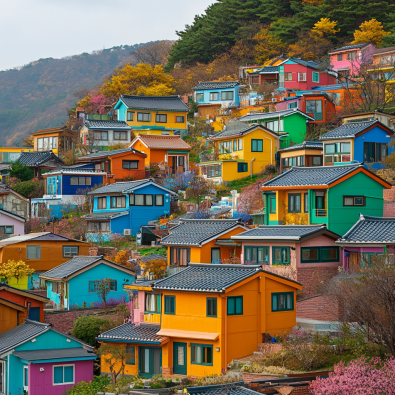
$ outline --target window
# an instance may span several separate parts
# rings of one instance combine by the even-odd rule
[[[313,82],[317,82],[318,84],[319,80],[319,73],[317,72],[313,72],[312,75],[312,80]]]
[[[342,61],[343,59],[343,54],[338,54],[337,57],[337,61]]]
[[[112,196],[111,198],[110,196],[111,208],[125,208],[126,206],[126,197],[124,196]]]
[[[298,81],[303,82],[307,81],[306,80],[306,73],[298,73]]]
[[[26,259],[41,259],[41,246],[33,245],[30,245],[26,246]]]
[[[114,140],[127,140],[127,132],[125,131],[115,131],[113,132],[114,138]]]
[[[171,247],[170,250],[170,262],[172,265],[183,266],[187,266],[190,261],[190,248],[185,248]]]
[[[288,247],[272,247],[273,255],[273,259],[272,264],[277,264],[286,265],[290,263],[290,248]]]
[[[46,138],[41,138],[37,139],[37,150],[39,151],[56,149],[58,145],[58,137],[44,137]]]
[[[153,195],[137,194],[130,194],[130,206],[153,206]]]
[[[227,315],[243,315],[243,296],[236,296],[232,297],[228,297],[227,300]]]
[[[97,198],[97,201],[98,209],[106,209],[107,203],[106,205],[107,201],[107,198],[105,197],[101,197]]]
[[[28,366],[24,366],[23,369],[23,387],[24,391],[28,391]],[[1,389],[1,384],[0,386],[0,391]],[[1,371],[0,373],[1,375]]]
[[[87,230],[92,233],[109,232],[110,230],[110,222],[108,221],[88,221],[87,226]]]
[[[335,105],[339,106],[340,104],[341,94],[339,93],[332,93],[332,97],[333,101],[335,104]]]
[[[365,206],[366,204],[366,200],[364,196],[343,196],[343,206]]]
[[[347,55],[347,60],[352,60],[356,59],[356,52],[349,52]]]
[[[231,153],[232,151],[232,142],[230,141],[226,141],[228,142],[223,142],[219,143],[219,152],[220,154],[227,153]]]
[[[155,195],[155,205],[158,206],[163,206],[164,204],[164,196],[162,195]]]
[[[233,140],[233,149],[234,153],[236,151],[238,151],[238,147],[237,140]]]
[[[292,72],[286,72],[288,73],[284,73],[284,81],[292,81]]]
[[[297,102],[295,101],[296,102],[289,103],[288,106],[289,109],[296,108],[297,108]]]
[[[272,312],[285,311],[293,311],[294,309],[294,293],[292,292],[287,292],[283,293],[272,293]]]
[[[330,163],[347,162],[351,161],[351,156],[350,154],[351,146],[349,142],[345,142],[343,143],[337,143],[325,144],[324,148],[325,156],[325,163]]]
[[[243,140],[242,139],[238,139],[238,150],[242,150],[243,148]]]
[[[263,152],[263,140],[261,139],[252,139],[251,142],[251,151],[254,152]]]
[[[126,351],[129,356],[129,360],[125,363],[128,365],[135,365],[135,347],[133,346],[126,346]]]
[[[380,143],[364,142],[364,162],[378,162],[382,160],[387,156],[388,156],[388,143]]]
[[[282,131],[283,131],[283,120],[273,120],[275,121],[270,121],[266,123],[266,127],[270,130],[275,132]]]
[[[160,313],[160,294],[146,293],[145,298],[145,311],[148,312],[156,313]]]
[[[127,121],[133,121],[133,112],[128,111],[127,114]]]
[[[176,123],[184,123],[185,121],[185,117],[183,116],[176,116]]]
[[[192,343],[191,346],[191,363],[193,364],[204,365],[213,365],[213,347],[212,345],[202,344],[196,344]]]
[[[175,296],[171,295],[165,295],[164,300],[164,313],[174,315],[175,313]]]
[[[161,123],[167,123],[167,115],[165,114],[156,114],[156,122]]]
[[[59,294],[60,291],[59,282],[52,282],[52,293]]]
[[[269,265],[269,247],[249,246],[245,246],[244,249],[244,261],[249,263],[254,262],[254,264],[264,264]]]
[[[151,114],[149,113],[137,113],[137,120],[140,122],[150,122],[151,118]]]
[[[196,100],[197,102],[202,101],[204,101],[204,93],[196,93]]]
[[[122,160],[122,168],[125,169],[138,169],[139,160]]]
[[[74,365],[56,365],[58,366],[53,366],[53,385],[75,384],[74,383]]]
[[[63,246],[63,257],[65,258],[70,257],[77,256],[79,251],[79,247],[77,246]]]
[[[325,192],[321,191],[316,191],[315,194],[315,206],[316,210],[325,210]]]
[[[97,290],[97,281],[99,280],[95,280],[93,281],[89,281],[89,292],[92,293],[96,292]],[[115,280],[110,280],[110,291],[116,291],[117,289],[117,281]]]
[[[309,206],[308,201],[309,201],[308,197],[308,193],[305,193],[304,196],[304,213],[308,213],[309,211]]]
[[[219,165],[209,166],[207,168],[207,177],[210,178],[217,177],[221,177],[222,173],[222,166],[220,163]]]
[[[339,251],[338,247],[301,247],[301,262],[304,263],[330,262],[339,262]]]
[[[13,234],[14,232],[14,226],[0,226],[0,234]]]
[[[301,194],[290,194],[292,193],[288,194],[288,212],[291,213],[300,213],[301,211]]]
[[[217,298],[208,297],[206,300],[206,316],[209,317],[217,317]]]
[[[306,103],[306,113],[311,114],[313,114],[313,116],[315,119],[316,120],[323,120],[322,107],[322,101],[320,100],[307,100]]]
[[[216,264],[222,263],[221,262],[221,249],[218,247],[213,247],[215,248],[211,248],[211,263]]]
[[[210,92],[210,101],[218,101],[219,99],[219,92]]]
[[[320,156],[314,156],[313,159],[313,166],[321,166],[322,164],[322,157]]]
[[[247,172],[248,170],[248,163],[238,163],[238,172]]]
[[[321,247],[321,259],[322,261],[335,262],[339,261],[339,251],[338,247]]]
[[[108,139],[108,132],[106,131],[95,131],[93,136],[94,138],[94,140],[99,141],[97,140],[107,141]]]
[[[233,91],[226,91],[221,93],[221,99],[224,100],[233,100],[234,96],[234,95]]]
[[[304,248],[302,246],[301,251],[301,262],[307,263],[312,262],[319,262],[320,258],[320,248],[318,247]]]
[[[276,212],[276,196],[269,196],[269,212],[273,214],[277,213]]]
[[[90,187],[91,183],[91,177],[70,177],[70,185],[89,185]]]

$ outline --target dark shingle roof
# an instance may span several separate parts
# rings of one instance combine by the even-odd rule
[[[135,153],[136,152],[146,156],[145,154],[133,148],[125,148],[116,150],[108,151],[101,151],[94,153],[78,158],[78,160],[88,159],[100,157],[104,157],[116,155],[124,153],[131,152]]]
[[[59,158],[50,150],[48,151],[21,152],[21,155],[18,160],[21,164],[28,166],[38,166],[43,164],[50,160],[54,160],[56,162],[60,164],[64,164],[64,162]]]
[[[137,109],[155,110],[164,111],[176,111],[187,112],[191,109],[182,101],[181,97],[177,95],[167,96],[141,96],[121,95],[120,99],[128,108]]]
[[[232,88],[240,84],[239,83],[238,81],[213,81],[211,82],[199,82],[195,87],[191,88],[197,90],[212,89],[223,89]]]
[[[361,44],[349,45],[338,48],[333,50],[332,52],[342,51],[352,49],[357,49],[362,48],[370,44],[371,43],[363,43]]]
[[[241,117],[238,120],[242,122],[257,121],[257,120],[275,118],[282,117],[286,117],[297,113],[309,119],[314,120],[314,118],[303,112],[298,109],[285,109],[287,110],[282,110],[273,112],[252,114]]]
[[[109,193],[120,193],[124,191],[144,184],[150,182],[150,180],[148,179],[144,179],[142,180],[135,181],[117,182],[113,184],[107,185],[106,185],[93,191],[88,193],[89,194],[91,195]]]
[[[297,144],[291,146],[283,149],[279,152],[287,151],[298,150],[309,149],[313,149],[322,150],[323,148],[323,143],[320,141],[304,141],[304,142]]]
[[[268,129],[264,126],[260,124],[255,124],[248,126],[247,124],[245,128],[237,129],[232,129],[231,127],[232,125],[229,126],[229,122],[226,129],[210,137],[210,140],[212,140],[229,137],[238,136],[242,136],[256,129],[256,128],[260,128],[271,134],[276,137],[280,138],[279,134]]]
[[[160,326],[150,326],[140,325],[138,326],[132,323],[128,322],[101,334],[97,338],[97,340],[105,341],[118,340],[125,340],[125,342],[144,342],[161,343],[168,338],[161,336],[157,336],[157,332],[160,330]]]
[[[345,123],[329,132],[326,133],[320,136],[320,140],[326,140],[344,138],[354,138],[358,134],[371,127],[380,125],[386,127],[384,128],[389,129],[379,121],[377,120],[371,120],[373,121],[353,122],[349,122]]]
[[[148,255],[142,256],[135,259],[136,261],[140,262],[149,262],[155,260],[167,260],[167,256],[166,255],[154,254],[150,254]]]
[[[306,61],[302,59],[298,58],[292,58],[292,57],[287,60],[290,61],[291,61],[301,65],[315,69],[319,66],[319,63],[312,61]]]
[[[131,129],[131,125],[130,127],[125,121],[107,120],[87,120],[85,123],[88,128],[95,129],[127,129],[127,130]]]
[[[124,210],[126,211],[118,212],[111,212],[95,213],[87,214],[83,216],[83,218],[88,219],[97,219],[95,220],[102,219],[112,219],[129,214],[129,210]]]
[[[249,277],[254,275],[261,270],[261,266],[257,265],[217,264],[198,264],[190,263],[188,267],[177,273],[168,277],[158,281],[154,284],[153,288],[159,290],[177,290],[184,291],[207,292],[221,292],[233,285]]]
[[[195,395],[257,395],[257,392],[242,386],[243,382],[236,382],[234,383],[229,383],[225,385],[206,386],[200,387],[194,387],[188,388],[188,393]]]
[[[164,245],[193,245],[197,246],[206,241],[226,231],[228,231],[237,226],[243,226],[237,219],[188,219],[183,221],[177,226],[171,228],[170,234],[162,239],[161,243]]]
[[[277,66],[266,66],[259,70],[258,71],[259,74],[267,74],[278,73],[279,71],[279,67]]]
[[[80,358],[87,357],[96,358],[96,354],[91,351],[85,349],[81,347],[76,348],[52,349],[39,350],[19,351],[13,353],[13,355],[22,359],[29,361],[36,361],[53,359],[74,358]]]
[[[356,164],[333,166],[299,167],[294,167],[273,179],[268,181],[262,185],[262,188],[269,187],[296,186],[306,186],[325,185],[329,185],[348,174],[360,168],[363,168],[363,164],[357,163]]]
[[[336,242],[340,243],[368,243],[391,244],[395,244],[395,218],[365,216],[360,213],[360,218],[352,228]]]

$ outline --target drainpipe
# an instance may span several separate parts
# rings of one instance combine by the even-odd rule
[[[224,303],[222,307],[222,311],[224,315],[224,354],[225,364],[224,369],[226,374],[227,368],[227,349],[228,337],[227,330],[228,332],[227,317],[227,298],[225,295],[224,298],[221,294],[222,302]]]
[[[271,160],[273,160],[273,155],[272,157],[273,151],[273,140],[269,138],[265,135],[265,137],[264,135],[265,139],[269,139],[271,144]]]
[[[250,166],[250,172],[251,178],[253,175],[253,170],[252,165],[254,160],[255,162],[255,158],[254,157],[251,161]]]

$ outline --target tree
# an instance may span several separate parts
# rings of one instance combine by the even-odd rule
[[[21,261],[8,260],[7,262],[0,264],[0,277],[5,278],[7,283],[8,283],[10,279],[14,278],[19,282],[22,278],[30,276],[36,271],[24,262],[20,260]]]
[[[131,354],[126,351],[126,347],[121,345],[115,345],[107,343],[103,343],[97,351],[102,358],[102,360],[109,368],[112,381],[112,384],[116,385],[116,381],[119,374],[124,374],[125,365],[131,359]]]
[[[335,28],[338,23],[337,21],[333,21],[331,22],[329,18],[322,18],[313,26],[312,31],[319,33],[322,35],[333,35],[339,32],[341,30],[339,29],[335,30]]]
[[[15,177],[22,181],[29,181],[33,179],[34,177],[34,171],[27,166],[20,163],[19,161],[12,163],[10,170],[10,177]]]
[[[386,32],[384,31],[382,23],[373,18],[371,20],[363,22],[360,26],[360,30],[356,30],[354,33],[354,40],[351,44],[359,44],[371,42],[377,46],[379,46],[385,37],[391,34],[391,32]]]
[[[111,289],[111,280],[110,278],[106,278],[104,279],[96,280],[95,282],[95,286],[96,292],[99,298],[102,302],[103,303],[103,307],[106,313],[108,312],[107,299],[107,297]]]
[[[163,259],[157,259],[159,260],[154,260],[147,262],[141,262],[140,264],[142,267],[142,269],[145,277],[146,275],[152,273],[155,278],[163,278],[166,272],[167,265],[167,261]]]
[[[110,382],[110,377],[105,375],[101,376],[95,376],[93,380],[87,383],[83,381],[79,382],[79,383],[74,385],[71,390],[67,390],[67,395],[96,395],[99,393],[103,393],[107,392],[107,387]]]
[[[111,99],[107,98],[104,94],[96,94],[93,92],[90,93],[78,102],[78,106],[83,108],[87,114],[88,113],[105,114],[111,103]]]
[[[144,63],[154,67],[159,65],[164,66],[167,62],[170,50],[174,42],[166,40],[154,42],[146,45],[141,46],[134,51],[131,51],[130,54],[134,56],[138,63]]]
[[[299,57],[307,61],[310,60],[316,61],[321,59],[327,55],[333,45],[331,41],[323,36],[323,35],[316,31],[311,31],[307,32],[302,32],[298,34],[298,41],[293,44],[290,44],[288,48],[288,55],[294,57]]]
[[[254,49],[255,51],[255,61],[258,63],[263,63],[269,59],[280,55],[287,50],[287,46],[277,34],[271,30],[267,28],[262,28],[256,35],[254,38],[257,42],[257,43]]]
[[[96,339],[99,335],[99,334],[103,332],[103,327],[107,322],[109,320],[92,315],[87,316],[82,316],[78,317],[74,323],[72,331],[72,335],[81,340],[92,345],[96,345],[97,342]]]
[[[200,203],[204,200],[205,196],[211,193],[214,189],[213,183],[209,180],[201,176],[194,172],[191,179],[188,184],[188,189],[187,187],[186,193],[187,199],[197,204],[197,211],[199,211],[199,207]]]

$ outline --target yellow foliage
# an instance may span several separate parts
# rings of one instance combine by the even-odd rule
[[[282,41],[280,37],[273,32],[266,28],[262,28],[256,35],[254,39],[258,42],[254,49],[255,53],[255,61],[258,63],[263,63],[269,59],[275,56],[279,55],[286,50],[286,44]]]
[[[30,276],[34,273],[35,270],[29,267],[25,262],[21,261],[16,262],[13,260],[8,260],[8,262],[0,264],[0,277],[6,278],[7,282],[12,278],[16,278],[17,282],[21,279],[25,277]]]
[[[322,18],[317,22],[312,29],[312,31],[323,34],[335,34],[341,30],[339,29],[335,29],[336,26],[338,22],[337,21],[333,21],[331,22],[329,18]]]
[[[305,5],[311,5],[315,6],[319,5],[318,6],[323,4],[323,0],[302,0],[302,4]]]
[[[382,41],[387,35],[391,34],[391,32],[385,32],[381,23],[374,18],[370,20],[363,22],[360,26],[360,30],[356,30],[354,33],[354,40],[351,44],[359,44],[371,42],[375,45],[380,45]]]

